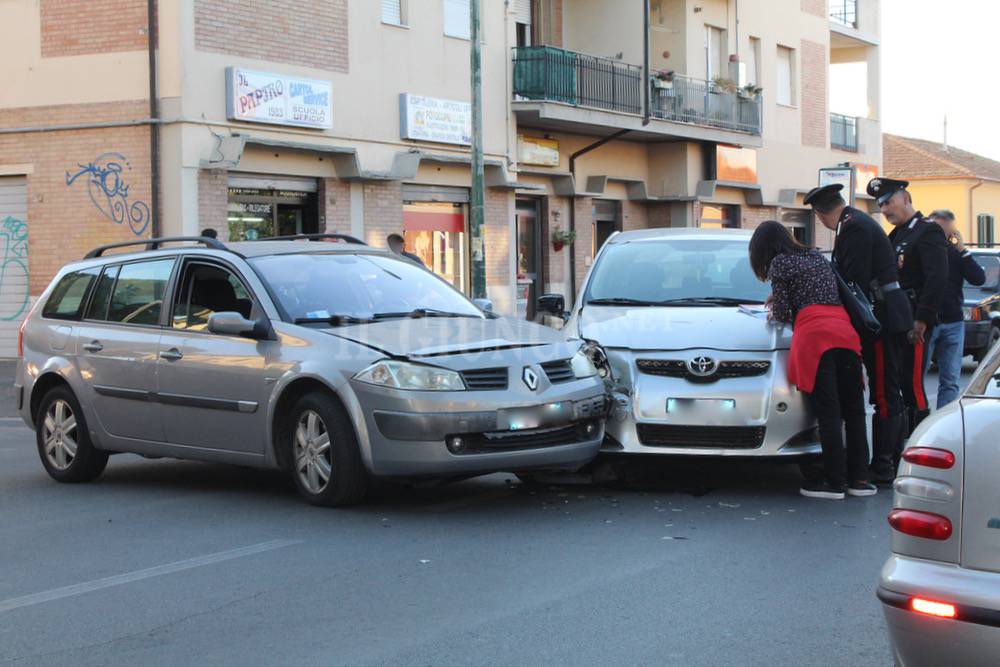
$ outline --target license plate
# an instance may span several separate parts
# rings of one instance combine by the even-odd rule
[[[735,400],[726,398],[668,398],[666,404],[666,410],[668,414],[679,414],[710,411],[727,412],[734,410],[736,406]]]
[[[559,402],[523,408],[512,408],[497,410],[497,430],[519,430],[541,428],[549,425],[566,423],[572,419],[573,406],[571,402]]]

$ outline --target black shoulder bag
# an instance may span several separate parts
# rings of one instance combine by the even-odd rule
[[[861,288],[855,284],[846,282],[839,272],[835,263],[830,263],[837,285],[841,301],[850,318],[855,329],[860,333],[867,333],[872,336],[877,336],[881,333],[882,327],[875,315],[873,307],[867,296]]]

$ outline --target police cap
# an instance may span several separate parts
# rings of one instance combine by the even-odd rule
[[[877,204],[881,206],[892,197],[895,193],[905,189],[909,185],[908,181],[885,178],[875,178],[870,181],[867,187],[867,193],[876,200]]]
[[[842,199],[840,193],[843,188],[843,184],[836,183],[814,188],[808,192],[804,199],[804,204],[808,206],[822,206],[827,203],[831,203],[837,199]]]

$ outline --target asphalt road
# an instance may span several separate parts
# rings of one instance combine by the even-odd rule
[[[797,495],[798,474],[794,465],[645,463],[636,470],[640,479],[626,486],[521,486],[504,474],[437,488],[385,488],[366,507],[330,511],[304,505],[279,474],[222,466],[117,456],[98,482],[64,486],[49,480],[38,463],[31,432],[12,419],[1,419],[0,438],[0,665],[497,665],[890,665],[891,659],[874,590],[877,573],[888,552],[890,494],[838,502],[808,500]]]

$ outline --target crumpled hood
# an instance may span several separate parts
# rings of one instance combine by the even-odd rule
[[[726,351],[765,351],[790,348],[792,327],[774,325],[730,307],[624,307],[590,306],[576,314],[577,325],[582,337],[607,347],[640,350],[715,349]]]
[[[327,333],[398,356],[426,356],[440,354],[456,354],[497,349],[545,345],[565,342],[564,336],[555,330],[528,322],[505,317],[494,319],[453,318],[403,318],[368,324],[363,324],[327,329]]]

